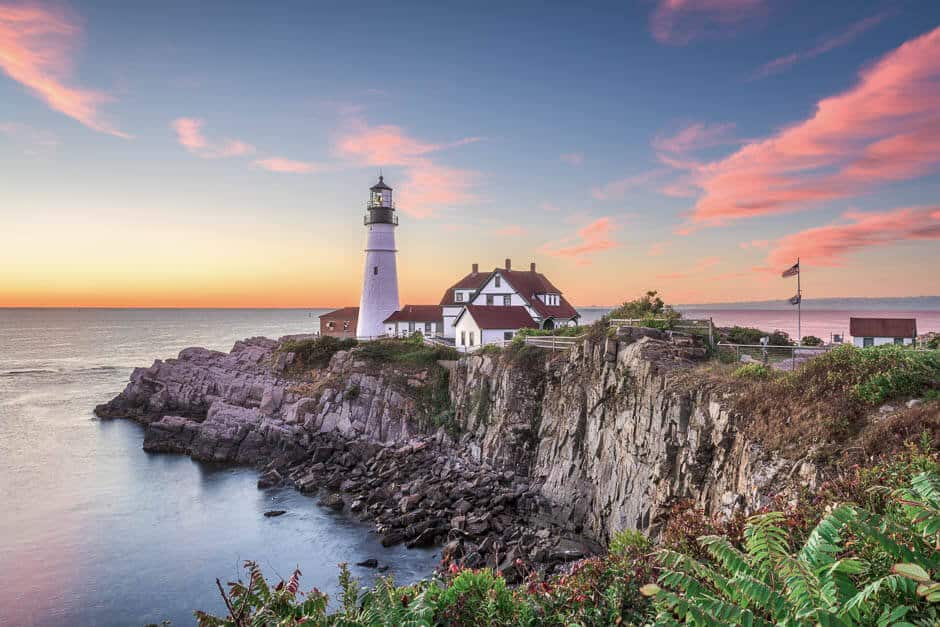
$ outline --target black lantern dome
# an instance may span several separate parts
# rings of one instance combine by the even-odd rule
[[[380,175],[377,183],[370,188],[370,197],[364,222],[366,225],[378,223],[384,223],[397,225],[398,221],[394,213],[394,205],[392,197],[392,188],[384,182],[384,177]]]

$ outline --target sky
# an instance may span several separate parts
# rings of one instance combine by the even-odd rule
[[[614,304],[656,288],[672,303],[787,299],[796,285],[779,274],[800,257],[805,298],[940,295],[940,1],[652,0],[609,2],[159,2],[0,2],[0,306],[327,307],[358,304],[366,233],[361,217],[380,168],[395,193],[401,304],[436,303],[445,289],[478,262],[482,268],[535,263],[577,306]]]

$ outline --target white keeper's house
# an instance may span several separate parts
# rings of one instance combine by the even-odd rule
[[[394,313],[385,320],[387,335],[407,335],[418,330],[427,336],[452,339],[458,348],[467,349],[481,345],[509,340],[522,328],[550,329],[577,324],[580,316],[563,295],[532,263],[527,270],[512,270],[511,259],[506,259],[505,267],[481,273],[478,264],[473,264],[469,273],[447,288],[438,306],[426,305],[407,305]]]

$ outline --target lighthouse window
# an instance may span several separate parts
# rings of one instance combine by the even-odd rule
[[[374,266],[373,270],[373,274],[376,275],[377,275],[379,270],[378,266]]]

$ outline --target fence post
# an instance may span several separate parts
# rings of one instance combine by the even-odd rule
[[[709,346],[714,348],[713,331],[713,320],[710,316],[709,320],[708,333]]]

